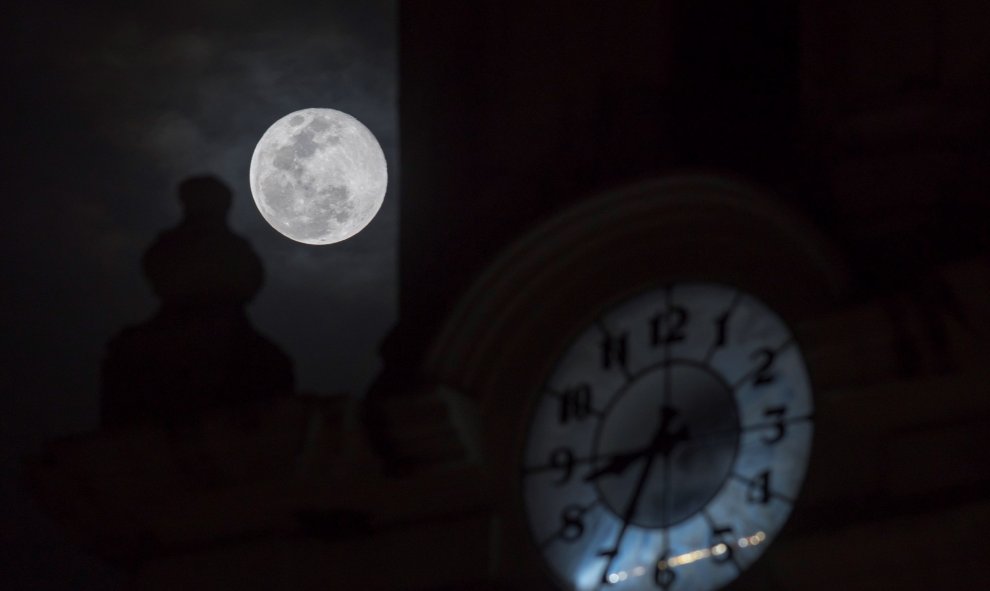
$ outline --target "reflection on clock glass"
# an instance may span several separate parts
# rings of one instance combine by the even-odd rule
[[[713,284],[677,284],[639,295],[605,312],[570,342],[534,404],[522,460],[522,490],[531,536],[562,589],[657,589],[686,591],[718,589],[736,578],[762,554],[788,517],[804,476],[811,443],[813,406],[810,385],[802,356],[788,328],[776,314],[755,298],[734,288]]]

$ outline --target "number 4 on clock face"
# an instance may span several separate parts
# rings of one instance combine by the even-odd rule
[[[716,284],[680,284],[645,292],[606,311],[578,335],[561,355],[534,403],[526,437],[521,470],[523,502],[535,546],[562,589],[596,589],[620,585],[625,589],[716,589],[738,576],[759,557],[789,515],[803,478],[811,439],[812,396],[800,349],[782,320],[760,301],[736,289]]]

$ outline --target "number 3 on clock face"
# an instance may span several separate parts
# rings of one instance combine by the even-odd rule
[[[522,458],[522,495],[532,539],[562,589],[701,590],[718,589],[738,576],[761,555],[788,517],[804,477],[811,442],[813,405],[810,384],[801,353],[785,323],[772,311],[749,294],[717,284],[679,284],[643,293],[606,311],[570,342],[533,405]]]

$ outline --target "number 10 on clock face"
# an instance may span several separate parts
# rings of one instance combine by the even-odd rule
[[[691,282],[646,291],[603,312],[570,341],[532,405],[521,461],[522,496],[531,536],[552,577],[562,589],[654,589],[703,590],[720,588],[741,574],[761,555],[788,517],[803,480],[811,444],[813,404],[810,383],[800,350],[785,322],[758,299],[733,287]]]

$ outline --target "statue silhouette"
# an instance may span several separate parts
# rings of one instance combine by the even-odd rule
[[[231,231],[225,221],[231,202],[231,190],[211,175],[185,179],[178,188],[185,215],[177,226],[161,233],[142,258],[143,271],[161,303],[158,313],[142,325],[126,328],[109,342],[102,370],[102,419],[105,427],[137,420],[179,421],[204,409],[291,394],[295,385],[291,361],[276,345],[253,329],[244,308],[264,284],[262,263],[248,242]]]

